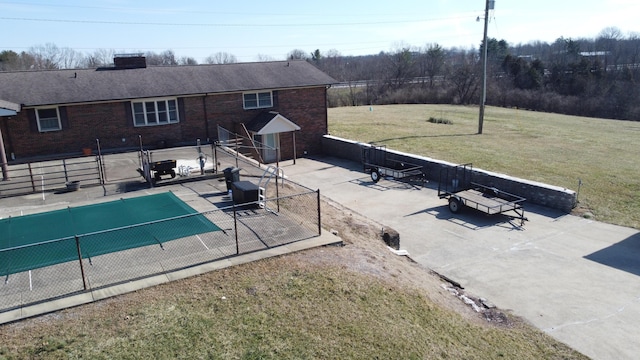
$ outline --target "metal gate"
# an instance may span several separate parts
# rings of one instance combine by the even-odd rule
[[[8,165],[8,179],[0,181],[0,198],[50,191],[76,189],[81,186],[103,185],[105,183],[104,160],[102,156],[90,156],[74,157],[18,164]]]

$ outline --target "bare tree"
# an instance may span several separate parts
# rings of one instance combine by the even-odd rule
[[[343,63],[343,58],[339,51],[335,49],[331,49],[326,52],[326,55],[322,56],[322,61],[317,65],[320,69],[329,74],[335,78],[339,80],[342,69]]]
[[[67,47],[65,48],[60,48],[59,67],[66,69],[76,68],[80,67],[84,62],[84,55],[77,51]]]
[[[259,54],[256,56],[256,60],[260,62],[264,62],[275,61],[275,58],[269,55],[265,54]]]
[[[415,67],[416,61],[413,50],[408,45],[401,44],[401,46],[397,47],[394,52],[386,54],[387,66],[385,77],[388,85],[394,88],[398,88],[411,81],[416,75]]]
[[[640,62],[640,33],[636,32],[630,33],[625,47],[627,59],[627,63],[632,67],[636,68]]]
[[[178,63],[176,59],[175,54],[172,50],[167,50],[159,54],[153,52],[149,52],[145,53],[147,65],[167,65],[171,66],[178,65]]]
[[[196,65],[199,63],[192,57],[187,57],[185,56],[178,59],[178,65]]]
[[[450,78],[455,95],[455,99],[453,99],[455,103],[464,104],[468,104],[472,102],[479,88],[478,66],[474,53],[470,53],[461,58],[464,59],[453,67],[453,71]]]
[[[358,101],[358,89],[360,85],[361,76],[362,66],[361,62],[350,62],[346,61],[342,67],[343,71],[343,75],[342,78],[347,80],[346,81],[349,89],[348,98],[349,105],[354,106],[360,105]]]
[[[160,54],[162,59],[162,65],[178,65],[178,62],[176,58],[175,53],[171,50],[166,50]]]
[[[33,67],[35,70],[56,69],[60,68],[61,52],[59,48],[55,44],[51,43],[45,43],[47,44],[33,46],[28,50],[29,54],[33,57],[34,61]]]
[[[444,67],[445,63],[445,53],[443,48],[438,44],[436,43],[427,45],[426,52],[421,56],[420,67],[420,76],[424,78],[426,76],[429,80],[429,87],[433,87],[434,80],[436,76],[440,75]]]
[[[85,56],[84,61],[84,66],[90,68],[95,68],[108,66],[113,63],[115,52],[113,49],[97,49],[91,54]]]
[[[308,58],[307,53],[303,50],[299,49],[295,49],[293,50],[287,54],[287,59],[290,60],[305,60]]]
[[[216,53],[211,55],[206,58],[205,59],[205,63],[210,64],[222,64],[237,63],[237,59],[235,55],[225,52],[218,52]]]
[[[622,33],[620,29],[616,27],[607,27],[600,32],[596,40],[596,45],[606,52],[605,57],[605,71],[607,71],[609,67],[615,68],[618,64],[620,54],[618,50],[618,43],[623,37]]]

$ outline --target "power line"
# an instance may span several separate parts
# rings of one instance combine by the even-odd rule
[[[393,21],[357,22],[325,23],[265,23],[261,24],[249,23],[238,24],[228,23],[180,23],[158,22],[139,22],[117,21],[89,20],[56,19],[38,18],[12,17],[0,17],[1,20],[44,22],[71,23],[92,24],[123,25],[158,26],[183,26],[206,27],[289,27],[346,26],[378,25],[393,24],[403,24],[418,23],[466,18],[472,18],[472,16],[457,16],[455,17],[439,18],[415,20]]]
[[[239,12],[227,12],[200,10],[188,10],[172,8],[150,8],[116,7],[100,6],[78,5],[53,4],[49,3],[35,3],[23,2],[1,1],[0,4],[6,4],[21,5],[43,7],[66,8],[77,9],[108,10],[125,11],[129,13],[141,12],[156,12],[160,13],[165,12],[173,14],[177,13],[194,14],[203,14],[234,15],[253,16],[257,15],[270,17],[276,16],[312,16],[317,17],[318,13],[284,13],[281,11],[268,13],[263,11],[255,13],[245,11]],[[359,12],[358,16],[379,16],[390,17],[389,13],[374,14],[374,13]],[[351,14],[332,13],[331,17],[351,17]],[[415,13],[412,12],[407,14],[415,17]],[[402,14],[395,14],[401,16],[405,16]]]

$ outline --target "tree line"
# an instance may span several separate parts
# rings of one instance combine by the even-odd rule
[[[487,39],[487,105],[513,107],[533,110],[583,116],[640,121],[640,34],[623,35],[617,28],[606,28],[595,38],[574,39],[561,37],[551,43],[537,41],[524,44],[510,45],[505,40]],[[323,55],[318,49],[311,53],[307,59],[342,83],[331,93],[329,106],[416,103],[479,104],[481,93],[483,43],[477,49],[445,48],[433,42],[421,48],[400,45],[392,51],[366,56],[343,56],[332,50]]]
[[[575,39],[560,37],[552,43],[537,41],[524,44],[511,45],[506,40],[487,39],[487,105],[510,107],[583,116],[640,121],[640,34],[632,33],[625,36],[614,26],[602,30],[597,37]],[[421,48],[399,43],[393,50],[365,56],[345,56],[333,49],[323,52],[318,49],[310,53],[297,48],[287,54],[285,58],[307,60],[340,82],[329,93],[329,106],[348,106],[382,104],[419,103],[478,104],[481,96],[483,43],[476,49],[453,48],[447,49],[436,43],[430,43]],[[60,48],[53,44],[44,44],[19,53],[9,50],[0,51],[0,71],[60,69],[67,68],[95,68],[113,65],[114,50],[100,49],[86,55],[69,48]],[[159,53],[145,52],[148,65],[197,65],[197,61],[191,57],[177,57],[173,51],[167,50]],[[236,63],[237,59],[232,53],[218,52],[207,57],[204,63],[213,64]],[[270,57],[258,55],[258,61],[274,60]]]
[[[6,50],[0,51],[0,71],[43,70],[89,68],[94,68],[112,66],[116,51],[112,49],[98,49],[91,53],[83,53],[70,48],[60,47],[51,43],[33,46],[27,50],[19,53],[12,50]],[[192,57],[179,57],[171,50],[166,50],[158,53],[150,51],[140,53],[145,56],[148,65],[154,66],[198,65],[196,59]],[[237,62],[236,56],[226,52],[217,52],[206,57],[204,61],[207,64],[224,64]]]

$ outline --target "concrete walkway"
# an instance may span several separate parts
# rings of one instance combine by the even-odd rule
[[[401,245],[415,261],[460,283],[466,290],[524,318],[543,331],[586,355],[596,359],[637,359],[640,352],[640,234],[637,230],[598,222],[527,204],[524,209],[529,220],[522,229],[502,215],[490,216],[467,209],[456,216],[449,212],[446,200],[437,198],[437,184],[429,184],[423,188],[384,179],[375,185],[358,163],[335,158],[297,159],[297,164],[282,163],[286,176],[310,188],[319,188],[323,195],[384,225],[392,227],[400,233]]]

